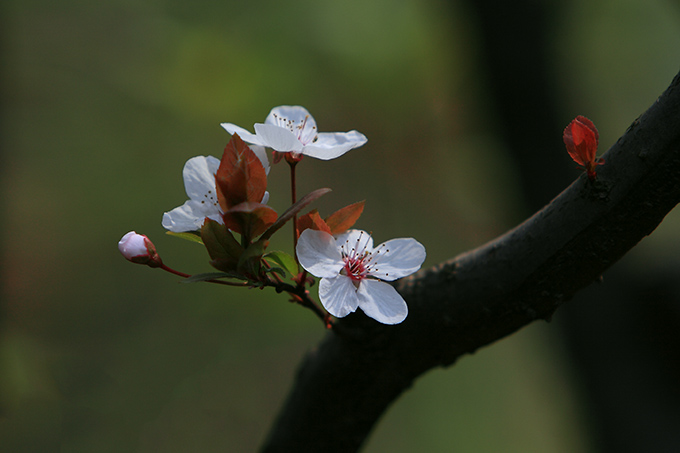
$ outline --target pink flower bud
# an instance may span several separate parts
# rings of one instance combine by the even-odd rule
[[[147,265],[151,267],[158,267],[162,266],[162,261],[160,257],[157,253],[154,244],[144,235],[138,234],[134,231],[130,231],[122,237],[118,244],[119,249],[122,255],[128,260],[134,263]]]

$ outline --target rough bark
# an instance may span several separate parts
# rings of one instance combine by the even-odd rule
[[[382,413],[421,374],[434,367],[451,365],[461,356],[504,337],[537,319],[549,319],[557,308],[581,289],[599,279],[602,273],[653,230],[680,200],[680,77],[679,73],[664,94],[647,110],[605,154],[606,164],[598,168],[598,180],[593,184],[583,175],[540,211],[511,231],[483,246],[399,282],[398,289],[409,304],[410,313],[405,322],[397,326],[383,326],[357,313],[340,320],[335,331],[328,334],[316,350],[303,361],[292,390],[264,446],[263,451],[354,451],[359,448]]]
[[[560,309],[557,323],[552,330],[563,342],[570,371],[577,383],[581,417],[585,420],[591,445],[599,452],[633,453],[641,451],[680,452],[680,333],[680,290],[676,268],[655,262],[640,268],[617,266],[606,273],[606,284],[578,293],[573,302]],[[519,0],[511,3],[494,0],[467,0],[467,4],[478,33],[479,74],[483,74],[484,92],[489,93],[495,132],[513,159],[526,205],[533,210],[539,209],[573,176],[573,168],[565,163],[566,156],[546,159],[546,151],[559,147],[561,137],[553,133],[571,119],[562,115],[558,99],[559,87],[555,85],[554,32],[556,23],[569,4],[532,0]],[[532,131],[530,143],[525,139],[528,126]]]

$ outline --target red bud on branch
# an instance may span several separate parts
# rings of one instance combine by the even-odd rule
[[[588,177],[592,182],[596,177],[596,166],[604,164],[604,159],[596,159],[596,155],[599,138],[599,134],[594,124],[588,118],[581,116],[577,116],[565,129],[563,135],[563,139],[568,152],[573,160],[586,171]]]

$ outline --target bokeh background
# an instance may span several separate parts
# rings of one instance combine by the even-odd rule
[[[326,186],[334,190],[316,204],[323,214],[364,198],[367,206],[358,226],[373,231],[376,240],[414,236],[428,248],[427,267],[483,243],[531,214],[518,184],[518,169],[499,135],[480,54],[481,31],[467,2],[400,0],[326,2],[129,0],[85,1],[8,0],[2,5],[3,113],[2,121],[3,243],[0,349],[0,451],[124,452],[253,451],[261,444],[291,384],[299,360],[326,334],[317,318],[270,291],[232,289],[203,284],[182,284],[177,277],[124,261],[115,244],[129,229],[149,235],[168,265],[193,274],[210,270],[202,247],[163,234],[161,214],[186,201],[180,172],[185,161],[194,155],[220,155],[230,136],[218,124],[229,121],[250,129],[278,104],[307,106],[322,131],[360,130],[370,139],[367,145],[329,163],[306,159],[299,167],[299,193]],[[424,375],[383,417],[365,447],[366,452],[457,451],[567,452],[595,450],[584,394],[554,324],[538,323],[446,369]],[[608,148],[669,84],[680,63],[680,8],[671,0],[565,1],[555,12],[549,32],[554,93],[560,103],[562,127],[578,114],[589,116],[600,129],[601,150]],[[677,212],[619,265],[634,268],[651,261],[653,269],[677,265]],[[276,165],[270,175],[271,205],[281,213],[289,201],[287,166]],[[560,143],[562,130],[555,129],[555,148],[545,149],[544,160],[574,167]],[[291,250],[286,232],[271,247]],[[563,188],[580,174],[574,169],[562,183]],[[526,124],[526,141],[532,141],[532,124]]]

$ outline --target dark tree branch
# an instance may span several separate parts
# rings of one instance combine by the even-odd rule
[[[606,164],[598,169],[598,179],[593,185],[583,175],[543,209],[514,229],[486,245],[399,282],[398,288],[409,304],[410,313],[405,322],[397,326],[383,326],[358,313],[345,317],[303,363],[292,391],[264,447],[264,451],[354,451],[359,448],[382,413],[421,374],[434,367],[451,365],[461,356],[504,337],[537,319],[549,319],[557,308],[581,289],[600,278],[603,272],[652,231],[680,200],[680,73],[666,91],[626,132],[605,154]]]
[[[563,342],[567,361],[577,385],[581,416],[588,420],[586,434],[596,450],[601,452],[632,453],[641,451],[670,452],[680,451],[680,333],[680,291],[676,268],[658,263],[637,270],[631,266],[616,266],[606,272],[606,285],[579,292],[572,302],[560,309],[557,325],[550,332]],[[573,169],[565,153],[546,160],[546,150],[560,150],[562,138],[554,132],[564,126],[570,118],[561,114],[555,75],[554,29],[569,2],[475,0],[466,0],[477,30],[479,63],[485,91],[491,95],[493,129],[514,161],[526,205],[533,210],[539,209],[573,177]],[[528,125],[532,128],[531,141],[525,140]],[[585,110],[575,113],[594,114]]]

